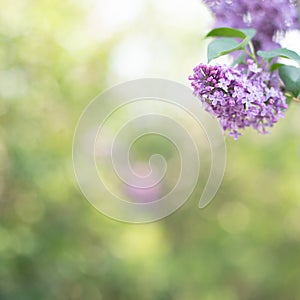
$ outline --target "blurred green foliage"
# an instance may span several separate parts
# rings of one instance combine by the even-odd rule
[[[148,225],[133,225],[116,222],[100,214],[83,198],[74,179],[71,152],[73,133],[80,114],[89,101],[111,83],[108,77],[114,48],[131,29],[127,28],[107,38],[95,41],[86,47],[80,48],[84,34],[80,34],[80,24],[85,19],[89,6],[76,1],[38,0],[6,1],[0,3],[0,247],[0,300],[59,299],[153,299],[200,300],[273,299],[300,299],[300,138],[299,105],[293,104],[287,114],[287,118],[278,124],[271,135],[262,136],[249,132],[237,142],[228,139],[228,158],[226,175],[218,194],[211,204],[203,210],[196,209],[200,191],[182,208],[166,219]],[[183,40],[189,48],[198,43],[197,36]],[[190,71],[184,64],[180,67],[186,70],[186,77]],[[171,72],[179,72],[175,65]]]

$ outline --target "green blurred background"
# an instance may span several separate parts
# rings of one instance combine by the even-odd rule
[[[156,223],[141,225],[124,224],[105,217],[89,204],[78,189],[73,173],[71,152],[74,129],[81,112],[91,99],[104,89],[122,81],[142,77],[158,77],[177,80],[185,84],[193,66],[205,59],[205,44],[202,39],[213,21],[207,10],[199,1],[117,0],[19,0],[15,1],[1,0],[0,5],[0,271],[0,299],[112,299],[173,299],[180,300],[201,299],[205,300],[268,299],[300,299],[300,107],[296,104],[291,105],[286,118],[275,127],[271,135],[260,136],[250,131],[237,141],[227,138],[228,158],[226,172],[222,186],[212,203],[204,209],[197,209],[199,194],[194,195],[179,211]]]

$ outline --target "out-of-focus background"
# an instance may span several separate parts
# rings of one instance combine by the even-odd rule
[[[210,205],[204,209],[197,209],[198,198],[197,194],[175,213],[159,222],[143,225],[133,225],[117,222],[102,215],[85,200],[74,179],[71,150],[74,130],[81,112],[91,99],[105,89],[122,81],[144,77],[157,77],[175,80],[188,85],[187,77],[197,63],[206,61],[204,36],[213,23],[212,15],[199,1],[159,0],[23,0],[13,1],[3,0],[0,5],[0,271],[0,300],[50,299],[153,299],[200,300],[275,299],[300,299],[300,106],[294,102],[288,110],[286,119],[277,124],[270,135],[261,136],[249,130],[237,141],[227,138],[228,162],[223,183],[217,195]],[[151,140],[139,147],[141,159],[153,144],[163,148],[165,144]],[[285,44],[299,49],[299,36],[296,32]],[[143,160],[138,165],[143,168]]]

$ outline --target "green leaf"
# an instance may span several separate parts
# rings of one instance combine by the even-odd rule
[[[209,44],[208,49],[208,62],[214,59],[232,52],[244,49],[251,39],[257,32],[253,29],[238,29],[223,27],[225,28],[217,28],[210,31],[205,37],[222,37],[214,41]],[[234,38],[238,38],[243,40],[241,42],[237,42]]]
[[[239,29],[224,27],[220,27],[222,28],[216,28],[210,31],[206,36],[207,37],[224,37],[239,38],[244,39],[247,37],[252,38],[255,36],[256,32],[254,29]]]
[[[285,65],[280,63],[279,63],[275,63],[271,65],[270,71],[273,72],[283,66]]]
[[[207,54],[208,58],[208,62],[216,58],[227,54],[232,52],[233,51],[238,47],[239,43],[235,40],[231,38],[221,38],[211,42],[208,46]]]
[[[285,85],[286,88],[288,92],[290,92],[294,97],[298,97],[300,93],[300,69],[296,67],[292,66],[290,66],[284,65],[286,66],[281,66],[279,69],[279,73],[280,77]]]
[[[281,57],[290,59],[296,61],[300,66],[300,56],[295,52],[291,50],[284,48],[280,48],[270,51],[258,51],[257,54],[263,58],[266,59],[271,59],[277,57]]]

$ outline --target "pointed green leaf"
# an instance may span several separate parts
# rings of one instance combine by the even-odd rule
[[[288,66],[286,65],[279,68],[279,73],[280,77],[285,85],[286,89],[295,97],[298,97],[300,93],[300,69],[296,67],[292,66]]]
[[[224,37],[239,38],[244,39],[247,37],[252,38],[255,36],[256,32],[254,29],[239,29],[224,27],[220,27],[222,28],[216,28],[210,31],[206,36],[207,37]]]
[[[222,37],[214,41],[209,44],[208,49],[208,62],[214,59],[232,52],[244,49],[251,39],[257,32],[253,29],[238,29],[223,27],[225,28],[217,28],[212,30],[208,33],[206,37]],[[234,38],[238,38],[243,40],[241,42],[237,42]]]
[[[211,42],[208,46],[207,54],[208,58],[208,62],[216,58],[227,54],[235,50],[239,44],[236,40],[229,38],[221,38]]]
[[[277,70],[281,67],[285,65],[280,63],[279,63],[275,63],[271,65],[270,71],[273,72],[276,70]]]
[[[263,58],[266,59],[271,59],[277,57],[281,57],[290,59],[296,61],[299,65],[300,63],[300,56],[295,52],[291,50],[284,48],[281,48],[270,51],[258,51],[257,54]]]

